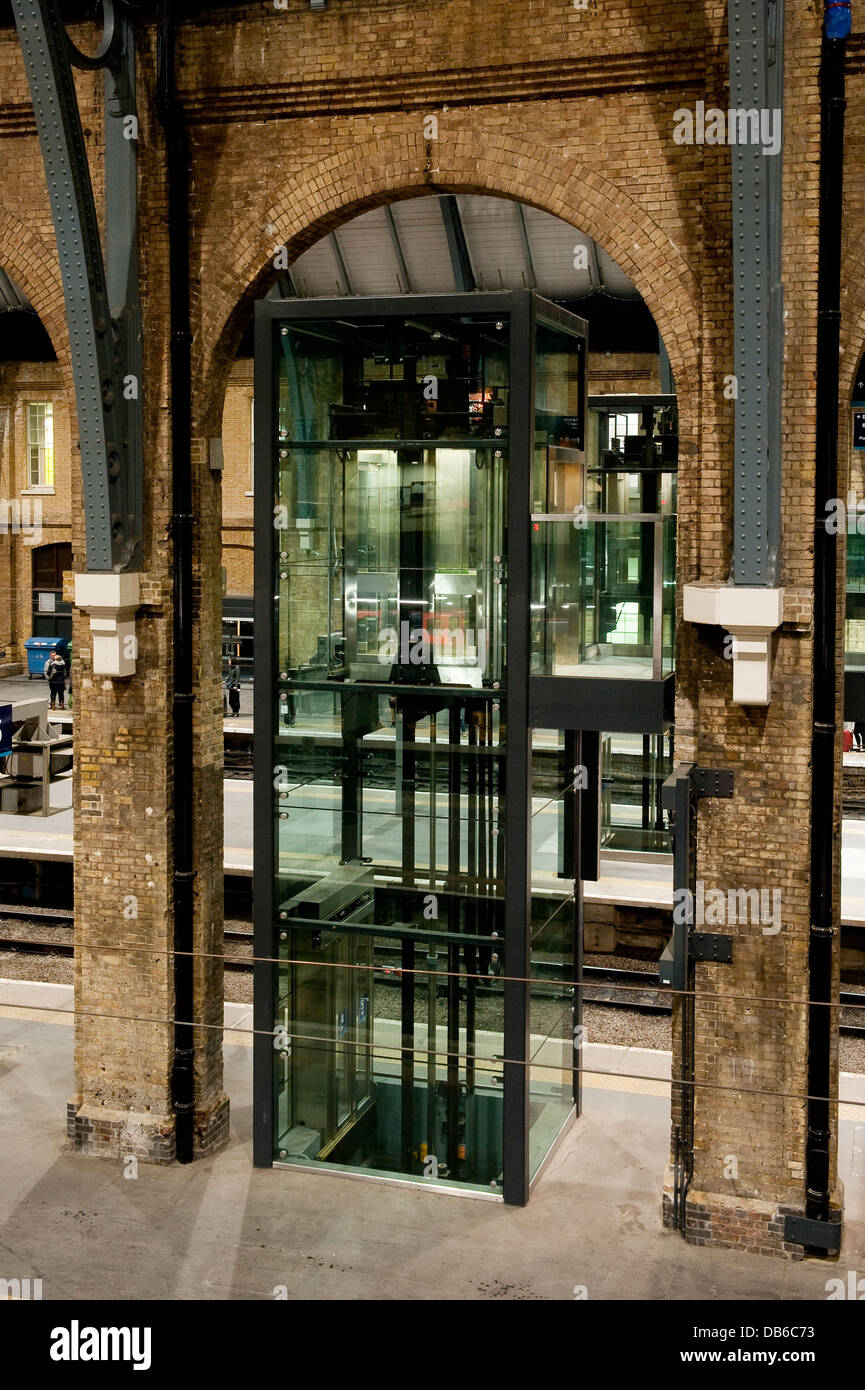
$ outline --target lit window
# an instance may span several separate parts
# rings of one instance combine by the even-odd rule
[[[54,487],[54,446],[53,423],[53,402],[30,402],[27,406],[27,441],[30,487]]]
[[[639,640],[639,607],[638,603],[624,602],[616,605],[616,626],[608,633],[606,641],[613,643],[626,644],[636,644]]]

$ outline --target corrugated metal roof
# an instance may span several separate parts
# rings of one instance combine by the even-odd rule
[[[640,300],[636,287],[602,248],[568,223],[548,213],[498,196],[458,195],[456,205],[478,290],[535,288],[548,298],[576,300],[599,291],[623,300]],[[383,206],[360,215],[304,252],[290,269],[298,297],[416,293],[455,292],[456,282],[439,196],[427,196],[398,202],[391,207],[393,227]],[[394,232],[399,240],[399,251],[394,243]]]
[[[439,197],[425,196],[410,199],[393,204],[391,209],[409,274],[411,293],[451,292],[456,289]]]

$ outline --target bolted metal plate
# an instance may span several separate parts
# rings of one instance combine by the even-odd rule
[[[732,937],[725,934],[697,932],[692,932],[689,937],[689,953],[692,959],[696,961],[727,963],[732,963]]]

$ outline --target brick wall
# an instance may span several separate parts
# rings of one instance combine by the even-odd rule
[[[180,83],[190,123],[193,202],[191,224],[196,423],[201,441],[225,428],[226,452],[241,459],[245,382],[225,401],[237,350],[253,301],[274,283],[273,254],[283,244],[292,257],[355,213],[383,201],[444,191],[496,193],[544,208],[594,237],[634,281],[655,317],[669,354],[680,400],[679,582],[726,579],[730,568],[732,409],[721,388],[732,367],[729,159],[724,148],[675,145],[672,113],[697,101],[727,105],[726,4],[614,0],[583,12],[554,0],[502,1],[478,44],[478,8],[467,0],[435,0],[425,7],[332,0],[324,13],[247,4],[197,16],[183,28]],[[702,1227],[720,1240],[729,1220],[755,1223],[766,1246],[783,1253],[775,1212],[803,1206],[805,1010],[772,1001],[804,998],[807,956],[811,635],[806,611],[812,578],[819,5],[787,4],[783,271],[787,314],[782,581],[804,600],[775,641],[772,703],[766,711],[734,707],[722,635],[680,624],[677,663],[677,758],[734,769],[734,800],[702,804],[698,874],[708,886],[781,888],[784,930],[774,938],[750,928],[736,933],[733,966],[698,966],[696,1172]],[[134,977],[108,950],[117,940],[116,902],[95,865],[97,849],[133,877],[146,850],[159,858],[157,884],[137,927],[142,949],[169,942],[170,594],[144,612],[142,672],[121,689],[93,683],[82,690],[77,861],[79,895],[92,894],[78,927],[79,940],[103,953],[79,958],[79,997],[120,999]],[[196,457],[198,653],[196,844],[202,889],[195,926],[199,943],[215,940],[221,827],[217,764],[221,755],[214,648],[219,598],[219,497],[201,445]],[[9,220],[0,219],[0,255],[61,339],[54,256],[37,146],[27,127],[27,98],[14,43],[1,33],[0,173]],[[145,101],[142,145],[148,456],[146,565],[167,582],[168,459],[165,212],[160,137]],[[111,1097],[141,1108],[149,1067],[155,1108],[164,1109],[169,1037],[158,1028],[92,1023],[79,1029],[78,1076],[95,1097],[102,1059],[111,1072]],[[852,375],[865,334],[865,283],[856,254],[865,211],[862,181],[849,180],[845,371]],[[171,969],[144,955],[142,1006],[171,1013]],[[865,134],[856,72],[849,96],[851,173]],[[202,1096],[218,1103],[217,1044],[200,1053]],[[224,531],[235,547],[228,587],[244,585],[242,529]],[[141,780],[132,790],[126,747],[152,750]],[[201,973],[200,1006],[216,1019],[217,976]],[[225,517],[238,527],[248,514],[227,475]],[[148,29],[140,69],[144,89],[153,85],[152,34]],[[85,120],[97,155],[100,122],[90,106]],[[724,1177],[723,1158],[737,1154],[737,1178]],[[424,117],[437,114],[437,139],[426,138]],[[24,225],[33,257],[12,243]],[[33,268],[40,256],[50,269],[43,285]],[[142,801],[154,807],[154,823],[142,819]]]

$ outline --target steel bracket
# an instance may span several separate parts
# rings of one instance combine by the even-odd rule
[[[832,1253],[840,1252],[842,1227],[840,1222],[834,1223],[811,1219],[799,1216],[787,1215],[784,1222],[784,1241],[798,1244]]]
[[[691,959],[695,961],[726,963],[732,963],[732,937],[726,934],[691,931],[689,936],[688,947]]]
[[[688,990],[690,964],[696,960],[732,961],[732,938],[710,933],[695,932],[693,918],[696,881],[697,803],[705,797],[730,799],[733,795],[734,777],[732,770],[702,767],[691,764],[678,764],[662,786],[662,807],[671,815],[674,841],[674,905],[673,934],[659,962],[660,981],[679,993]]]
[[[733,797],[734,777],[732,770],[726,769],[717,769],[700,766],[691,768],[691,787],[694,794],[699,798],[707,797],[728,799]]]

